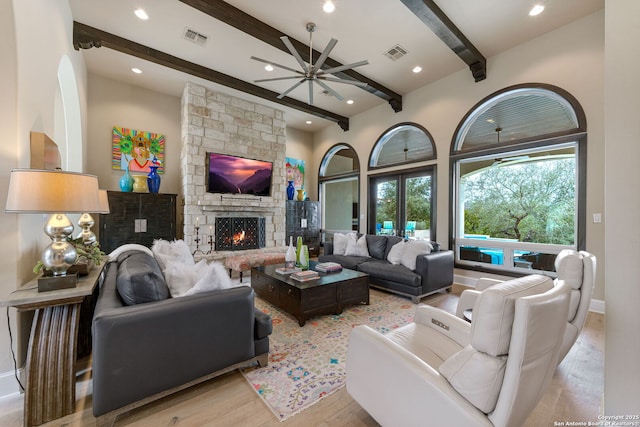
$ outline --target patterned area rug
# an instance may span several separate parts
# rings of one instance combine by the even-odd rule
[[[345,371],[348,339],[351,329],[358,325],[365,324],[381,332],[396,328],[412,321],[416,307],[410,300],[375,290],[370,290],[370,305],[354,306],[348,308],[340,315],[317,316],[307,321],[304,327],[299,327],[297,320],[287,313],[256,297],[256,307],[272,316],[274,330],[270,338],[269,366],[262,368],[248,368],[241,373],[281,422],[310,406],[344,386],[346,381]]]

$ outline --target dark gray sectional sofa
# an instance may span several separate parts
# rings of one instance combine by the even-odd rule
[[[333,242],[324,242],[324,253],[318,258],[319,262],[336,262],[346,268],[370,274],[370,286],[411,298],[414,303],[419,303],[421,298],[440,291],[449,290],[453,283],[454,257],[453,250],[439,250],[439,244],[431,242],[434,248],[430,254],[416,256],[416,270],[411,270],[403,265],[395,265],[386,260],[393,245],[402,241],[401,237],[370,235],[365,236],[370,257],[342,255],[333,255]]]
[[[115,262],[108,263],[101,283],[92,326],[93,352],[93,411],[98,420],[98,425],[112,425],[118,414],[234,369],[257,363],[261,366],[267,366],[270,335],[272,331],[271,317],[254,308],[254,293],[251,287],[243,286],[204,292],[189,296],[171,298],[156,260],[146,253],[133,251],[122,253]]]

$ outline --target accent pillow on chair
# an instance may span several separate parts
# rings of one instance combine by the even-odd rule
[[[117,290],[125,305],[132,305],[163,300],[169,298],[169,290],[161,271],[157,263],[153,257],[144,252],[134,251],[122,254],[118,259],[118,272],[116,282]]]

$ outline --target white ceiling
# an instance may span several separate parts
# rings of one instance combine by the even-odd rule
[[[318,26],[313,35],[313,48],[321,52],[332,37],[339,40],[330,57],[341,63],[347,64],[367,59],[370,64],[354,70],[402,95],[468,67],[399,0],[334,0],[337,9],[330,15],[322,11],[323,0],[228,0],[227,2],[293,38],[308,44],[307,22],[313,22]],[[297,69],[298,65],[292,56],[260,41],[177,0],[69,0],[74,20],[251,83],[257,79],[288,76],[293,73],[282,70],[267,72],[262,63],[249,59],[255,56]],[[437,0],[438,5],[489,62],[492,56],[603,8],[605,0],[538,0],[546,7],[544,12],[536,17],[529,17],[528,12],[536,0]],[[103,47],[82,50],[89,72],[116,80],[180,97],[186,81],[192,81],[217,90],[284,110],[287,126],[313,132],[328,126],[338,126],[332,122],[255,97]],[[351,105],[323,93],[319,85],[314,93],[314,106],[348,117],[385,103],[382,99],[352,85],[328,83],[344,97],[356,101]],[[187,27],[208,36],[206,44],[201,46],[182,38]],[[256,84],[272,91],[282,92],[290,87],[296,79]],[[394,62],[384,56],[384,52],[397,44],[405,48],[409,54]],[[307,103],[307,85],[302,85],[287,96]],[[149,15],[148,21],[139,20],[132,12],[141,6]],[[412,69],[416,64],[424,68],[420,74],[413,74]],[[144,72],[136,75],[130,71],[133,66]]]

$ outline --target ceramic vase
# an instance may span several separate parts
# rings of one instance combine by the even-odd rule
[[[292,236],[290,236],[289,246],[285,254],[285,268],[294,268],[296,264],[296,252],[293,246],[292,241]]]
[[[300,267],[304,270],[308,270],[309,266],[309,259],[308,246],[303,244],[300,250],[300,257],[299,255]]]
[[[158,166],[151,165],[150,168],[151,170],[147,176],[147,181],[148,191],[151,193],[158,193],[161,181],[159,174],[157,172]]]
[[[133,189],[133,179],[131,176],[127,167],[123,176],[120,178],[119,183],[120,188],[122,192],[131,192]]]
[[[303,246],[303,241],[302,236],[298,236],[297,238],[296,249],[296,265],[299,266],[300,266],[300,255],[302,244]]]
[[[297,192],[297,200],[300,201],[304,201],[305,197],[305,193],[304,189],[298,189]]]
[[[295,188],[293,184],[293,181],[288,181],[288,185],[286,189],[287,193],[287,199],[289,200],[294,200]]]
[[[148,192],[147,176],[145,175],[133,175],[133,192],[141,193],[145,193]]]

